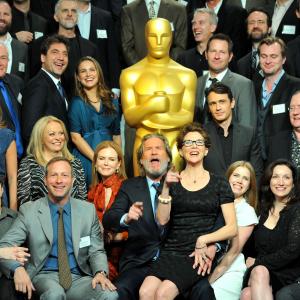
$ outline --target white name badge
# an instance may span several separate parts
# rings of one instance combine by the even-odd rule
[[[127,0],[127,4],[128,4],[134,1],[135,0]]]
[[[173,30],[174,32],[174,27],[173,22],[170,22],[172,32]]]
[[[275,114],[285,113],[286,111],[286,105],[284,104],[276,104],[278,105],[273,105],[272,109],[272,113]]]
[[[19,93],[17,99],[17,100],[21,105],[22,103],[22,95],[23,94]]]
[[[182,0],[178,0],[179,3],[185,6],[187,6],[187,3],[189,2]]]
[[[296,26],[292,25],[284,25],[283,27],[282,34],[289,34],[294,35],[296,32]]]
[[[35,33],[34,31],[34,35],[35,39],[37,39],[43,36],[44,34],[45,33],[36,31]]]
[[[97,38],[103,38],[101,39],[105,38],[106,40],[107,36],[107,31],[104,29],[105,30],[97,29],[96,33],[97,31]]]
[[[90,240],[90,236],[87,236],[80,238],[79,248],[82,248],[90,246],[91,242]]]
[[[19,72],[25,72],[25,64],[21,62],[19,62],[18,68]]]

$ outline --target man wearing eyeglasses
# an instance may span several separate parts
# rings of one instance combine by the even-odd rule
[[[240,160],[245,160],[250,162],[255,169],[257,178],[259,179],[263,170],[263,165],[258,142],[256,136],[255,128],[243,125],[233,120],[233,109],[235,105],[235,100],[229,87],[220,82],[218,82],[210,86],[207,92],[207,103],[212,120],[204,126],[210,136],[211,142],[211,146],[207,155],[204,159],[204,168],[215,174],[225,175],[227,169],[231,163]]]
[[[289,107],[289,118],[291,127],[290,129],[278,132],[275,135],[271,136],[268,149],[268,163],[269,163],[279,158],[285,158],[289,160],[300,170],[300,87],[293,95]]]

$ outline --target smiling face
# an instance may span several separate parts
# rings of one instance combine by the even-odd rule
[[[198,163],[202,161],[205,155],[206,156],[208,152],[207,146],[206,148],[205,143],[204,137],[197,131],[193,131],[186,134],[183,139],[183,143],[182,147],[179,151],[180,155],[183,157],[187,164],[191,164],[193,165]],[[192,141],[191,145],[187,145],[185,141]]]
[[[48,191],[48,195],[50,200],[55,203],[65,204],[68,200],[72,186],[73,182],[72,171],[70,166],[68,162],[62,161],[56,161],[48,166],[48,172],[45,178],[45,183],[47,187]]]
[[[289,114],[290,122],[295,131],[299,132],[300,130],[300,92],[297,92],[299,93],[293,95],[291,99],[289,110]]]
[[[63,148],[65,141],[65,135],[62,127],[59,122],[50,121],[45,128],[43,135],[43,150],[45,153],[54,154],[52,153],[60,154]]]
[[[101,176],[103,180],[104,180],[115,174],[117,169],[121,166],[121,162],[118,158],[118,154],[117,153],[113,148],[109,147],[108,148],[104,148],[99,151],[97,156],[96,165],[95,164],[97,171]]]
[[[65,44],[61,43],[53,43],[49,48],[46,55],[42,54],[41,53],[41,57],[42,67],[47,71],[57,78],[58,78],[62,75],[66,68],[68,64],[68,52],[66,47]]]
[[[270,182],[270,188],[275,197],[276,200],[281,201],[287,201],[294,185],[293,182],[292,170],[285,165],[277,165],[273,170],[272,176]]]
[[[77,78],[83,87],[85,89],[89,90],[94,88],[97,87],[99,80],[99,75],[95,66],[93,62],[89,60],[84,60],[79,64],[77,72]]]
[[[0,78],[3,78],[5,75],[7,71],[8,61],[8,53],[7,48],[3,45],[0,44]]]
[[[8,3],[3,2],[1,3],[0,4],[0,36],[4,36],[9,30],[11,26],[12,18],[11,9]]]
[[[232,173],[229,178],[229,182],[232,190],[236,199],[243,197],[248,190],[250,186],[250,180],[251,176],[250,172],[246,167],[240,166],[239,165]]]
[[[198,43],[207,42],[209,38],[216,29],[216,25],[210,23],[210,17],[208,13],[195,13],[192,22],[192,29],[195,41]]]
[[[258,11],[254,11],[248,16],[247,21],[247,29],[248,35],[254,43],[255,42],[259,42],[269,34],[271,30],[272,29],[268,27],[267,19],[267,15],[265,13]]]
[[[225,70],[228,66],[230,61],[231,61],[233,54],[229,52],[229,46],[227,41],[223,40],[213,39],[210,43],[208,48],[206,52],[206,56],[208,63],[210,71],[214,73],[218,74]]]
[[[147,176],[153,179],[157,179],[166,173],[168,166],[170,160],[166,151],[164,143],[161,139],[156,137],[153,137],[146,140],[143,145],[143,153],[140,162],[144,169]]]

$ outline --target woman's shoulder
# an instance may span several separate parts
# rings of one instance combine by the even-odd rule
[[[242,201],[235,205],[236,212],[238,224],[240,226],[246,226],[256,224],[258,223],[258,219],[255,211],[253,207],[244,199],[242,199]]]
[[[1,128],[0,131],[1,142],[2,141],[7,141],[11,142],[14,138],[15,140],[15,135],[14,131],[10,130],[12,129],[5,128]]]
[[[34,169],[43,170],[43,167],[38,163],[33,155],[30,154],[21,159],[20,164],[20,169],[22,169],[24,167],[30,167],[30,169]]]

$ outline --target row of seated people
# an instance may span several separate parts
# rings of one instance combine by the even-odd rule
[[[177,138],[177,146],[185,162],[185,167],[180,173],[172,167],[172,153],[165,137],[157,133],[144,136],[138,152],[139,163],[144,175],[126,180],[124,162],[120,148],[115,142],[103,142],[98,146],[93,159],[93,184],[88,197],[95,207],[70,196],[74,179],[70,160],[60,156],[51,159],[46,166],[45,179],[46,190],[43,198],[22,205],[17,219],[3,234],[0,243],[0,267],[3,274],[14,281],[1,278],[1,299],[13,299],[20,293],[27,293],[30,299],[33,291],[43,299],[104,299],[150,299],[174,299],[178,297],[190,299],[272,299],[276,293],[276,299],[298,299],[300,290],[297,281],[300,275],[299,254],[299,197],[296,168],[289,161],[282,159],[274,161],[266,168],[261,183],[259,204],[257,200],[255,171],[248,161],[236,161],[227,169],[226,178],[205,170],[204,160],[213,145],[207,132],[198,123],[191,123],[182,128]],[[62,206],[65,232],[65,258],[70,264],[61,264],[58,211]],[[254,250],[245,262],[242,250],[254,229],[253,242]],[[1,207],[1,228],[4,220],[15,218],[15,213]],[[21,246],[26,240],[31,256],[26,255],[26,248],[6,247],[17,245]],[[103,221],[104,233],[100,233],[98,219]],[[104,253],[103,240],[108,255],[109,271]],[[228,252],[223,256],[227,243],[222,241],[230,240]],[[60,272],[64,267],[64,277]]]

